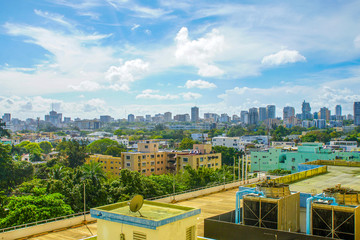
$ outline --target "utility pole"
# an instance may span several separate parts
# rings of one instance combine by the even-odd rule
[[[238,181],[240,181],[240,154],[238,157]]]
[[[233,181],[235,181],[235,155],[233,158],[234,161],[233,162]]]
[[[243,154],[242,161],[243,159],[242,164],[242,180],[244,184],[244,161],[245,163],[244,159],[245,159]]]
[[[86,214],[85,216],[86,208],[86,197],[85,190],[86,192],[85,187],[85,181],[83,181],[83,187],[84,201],[84,214],[83,212],[84,216],[84,221],[86,221]]]

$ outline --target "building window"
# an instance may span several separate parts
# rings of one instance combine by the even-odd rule
[[[203,167],[203,164],[200,164],[200,167]]]
[[[159,153],[157,156],[158,157],[160,157]]]
[[[148,149],[148,145],[145,145],[144,148]]]
[[[155,158],[155,155],[151,155],[151,158]]]
[[[203,162],[203,157],[200,157],[200,162]]]
[[[143,167],[146,166],[146,162],[142,162],[142,165]]]
[[[142,173],[146,173],[146,169],[144,169],[143,168]]]
[[[211,164],[206,165],[209,167],[207,168],[211,168]]]
[[[130,156],[129,155],[125,157],[127,158],[125,159],[130,160]]]
[[[305,159],[305,162],[308,162],[309,160],[310,159]]]
[[[128,167],[132,166],[131,165],[131,163],[127,162],[126,165]]]
[[[295,162],[295,158],[292,158],[292,162]]]
[[[294,171],[296,169],[295,166],[292,166],[292,170]]]
[[[183,162],[188,162],[188,158],[183,158]]]
[[[113,167],[110,168],[113,169]]]
[[[160,171],[160,168],[157,168],[157,171]]]
[[[160,164],[160,161],[157,161],[157,164]]]
[[[142,155],[142,159],[146,159],[146,155]]]
[[[214,164],[217,166],[218,166],[218,163]]]
[[[153,168],[151,168],[151,172],[154,172],[156,170]]]
[[[151,163],[151,166],[154,166],[155,164],[155,162],[153,160]]]

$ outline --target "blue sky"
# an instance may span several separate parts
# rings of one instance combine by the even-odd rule
[[[282,107],[290,105],[300,112],[302,100],[310,101],[313,112],[324,106],[329,107],[333,113],[336,104],[341,104],[345,113],[352,113],[353,101],[360,101],[360,1],[180,1],[170,0],[148,1],[104,0],[19,0],[0,2],[0,113],[9,112],[15,117],[24,118],[41,116],[48,112],[52,102],[57,110],[70,117],[93,118],[108,114],[116,118],[122,118],[131,113],[139,115],[162,113],[169,111],[175,113],[189,113],[191,106],[199,105],[201,115],[206,112],[239,114],[241,110],[273,104],[277,105],[277,115],[282,117]]]

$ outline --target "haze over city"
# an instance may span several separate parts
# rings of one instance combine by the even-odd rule
[[[201,1],[118,1],[82,0],[78,5],[66,0],[42,1],[8,1],[0,3],[0,44],[2,53],[0,57],[0,113],[11,112],[13,117],[23,118],[44,116],[53,107],[69,117],[94,118],[102,114],[109,114],[116,118],[125,118],[130,113],[141,115],[170,111],[174,113],[189,113],[190,106],[199,106],[201,115],[206,112],[237,114],[252,107],[276,105],[277,116],[282,116],[283,106],[292,106],[300,113],[302,100],[310,102],[313,110],[318,111],[322,106],[333,110],[336,104],[341,104],[344,114],[352,113],[353,101],[360,101],[360,79],[359,62],[360,56],[359,1],[334,2],[314,1],[309,2],[297,1],[245,2]]]

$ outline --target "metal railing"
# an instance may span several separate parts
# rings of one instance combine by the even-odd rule
[[[90,213],[90,211],[86,211],[85,213],[83,212],[81,212],[69,215],[59,217],[43,220],[30,223],[14,226],[1,229],[0,228],[0,233],[1,233],[18,229],[34,226],[51,222],[67,219],[85,215]]]
[[[214,187],[223,186],[227,184],[230,184],[238,182],[240,183],[244,181],[241,180],[232,180],[234,181],[220,182],[219,182],[208,185],[202,187],[196,188],[191,189],[179,192],[173,193],[168,194],[154,197],[148,198],[145,200],[149,200],[151,201],[164,198],[169,197],[175,196],[187,193],[194,192],[201,190],[202,190]],[[259,178],[256,177],[248,179],[249,180],[251,180],[255,178],[257,179]],[[243,185],[247,185],[249,184],[245,184]],[[253,183],[248,183],[251,184]]]

